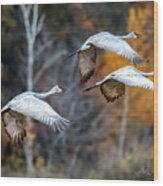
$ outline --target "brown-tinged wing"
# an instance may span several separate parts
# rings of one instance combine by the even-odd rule
[[[24,126],[24,116],[15,112],[10,110],[10,111],[4,113],[2,117],[3,117],[3,120],[5,127],[6,132],[8,136],[14,145],[18,145],[22,144],[23,141],[25,136],[26,136],[26,132]]]
[[[119,98],[121,96],[125,93],[125,85],[117,81],[113,80],[110,80],[100,86],[101,93],[103,94],[107,101],[108,102],[112,102]]]
[[[87,81],[94,73],[95,71],[96,55],[96,48],[93,46],[90,47],[90,48],[84,51],[82,51],[78,53],[79,67],[81,78],[81,82],[83,83]]]

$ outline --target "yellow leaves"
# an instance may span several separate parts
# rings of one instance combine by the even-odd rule
[[[35,166],[37,170],[41,170],[45,165],[45,162],[44,157],[40,156],[39,155],[36,159],[36,161]]]
[[[27,134],[27,138],[32,141],[34,141],[36,138],[36,134],[34,133],[28,132]]]
[[[106,51],[101,55],[103,56],[100,56],[97,62],[97,69],[99,69],[97,75],[98,75],[102,78],[106,75],[107,75],[112,72],[118,69],[119,68],[123,67],[127,65],[131,65],[131,62],[130,62],[126,59],[116,54],[111,52]]]
[[[130,7],[129,11],[128,28],[128,32],[134,31],[139,33],[143,36],[141,39],[137,40],[131,40],[130,43],[134,48],[137,48],[137,50],[141,56],[145,58],[145,60],[150,59],[149,63],[152,66],[144,65],[138,67],[138,69],[147,72],[153,71],[153,67],[152,64],[154,63],[153,59],[154,53],[152,42],[153,36],[153,24],[152,20],[153,14],[152,15],[153,6],[152,6],[148,4],[146,6],[132,7]],[[129,112],[128,116],[136,119],[142,122],[150,125],[151,123],[153,126],[153,116],[154,112],[153,108],[154,104],[153,96],[153,92],[146,90],[142,88],[134,88],[130,89]]]
[[[153,108],[154,108],[153,92],[142,88],[133,88],[131,89],[130,90],[129,108],[129,112],[128,115],[130,118],[134,118],[141,122],[145,124],[152,125],[153,125],[153,118],[154,112]]]
[[[139,32],[141,32],[144,27],[146,23],[146,9],[143,8],[145,7],[131,7],[129,10],[128,26],[128,31],[130,32],[134,31]]]

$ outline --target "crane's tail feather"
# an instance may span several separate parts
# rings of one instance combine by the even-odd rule
[[[53,124],[52,127],[55,133],[59,134],[60,133],[64,131],[65,131],[65,129],[69,127],[71,123],[70,121],[62,117],[58,120],[57,119],[57,124]]]
[[[154,66],[153,62],[152,64],[150,59],[146,59],[144,63],[145,66],[149,66],[153,67]]]

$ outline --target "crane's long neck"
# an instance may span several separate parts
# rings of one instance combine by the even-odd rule
[[[57,92],[53,89],[51,89],[47,92],[39,93],[33,93],[34,96],[40,99],[44,99],[56,93]]]
[[[116,36],[120,39],[136,39],[137,38],[135,34],[134,36],[132,32],[131,33],[124,35],[120,36]]]

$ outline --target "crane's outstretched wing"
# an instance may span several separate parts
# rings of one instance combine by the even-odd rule
[[[88,91],[97,87],[100,87],[101,91],[104,96],[108,101],[108,102],[113,101],[117,98],[124,94],[125,90],[125,85],[133,87],[140,87],[152,90],[154,90],[154,85],[152,81],[145,77],[143,76],[153,75],[153,73],[145,73],[138,70],[131,66],[126,66],[128,67],[121,68],[118,70],[110,74],[100,81],[95,84],[95,85],[88,87],[83,90]]]
[[[90,43],[99,48],[110,51],[119,55],[127,59],[133,63],[134,65],[138,64],[143,63],[143,59],[135,52],[133,48],[131,48],[129,44],[125,41],[114,36],[110,34],[104,33],[100,33],[102,34],[98,34],[95,38],[91,37],[90,42]]]
[[[121,96],[125,93],[125,86],[124,84],[114,80],[110,80],[100,86],[101,93],[103,94],[107,101],[108,102],[112,102],[119,98]]]
[[[94,73],[95,71],[96,55],[96,48],[93,46],[92,45],[89,49],[82,51],[78,53],[79,67],[81,78],[81,82],[83,83],[87,81]]]
[[[11,141],[14,145],[18,145],[22,144],[23,141],[25,136],[26,136],[26,131],[24,127],[24,118],[21,114],[15,113],[13,116],[13,112],[15,111],[9,111],[7,112],[6,112],[2,115],[3,119],[2,119],[5,126],[5,129],[8,136]]]
[[[17,101],[17,104],[10,105],[11,107],[11,109],[23,114],[23,115],[31,117],[31,118],[41,122],[42,123],[47,125],[52,128],[55,132],[60,132],[70,125],[70,121],[64,118],[54,111],[52,107],[47,103],[46,102],[36,98],[31,95],[25,97],[21,100]]]
[[[145,77],[138,72],[133,69],[133,73],[132,71],[130,72],[125,72],[115,74],[117,73],[114,74],[116,75],[111,78],[125,84],[126,85],[134,87],[140,87],[151,90],[154,90],[154,83],[149,79]]]

